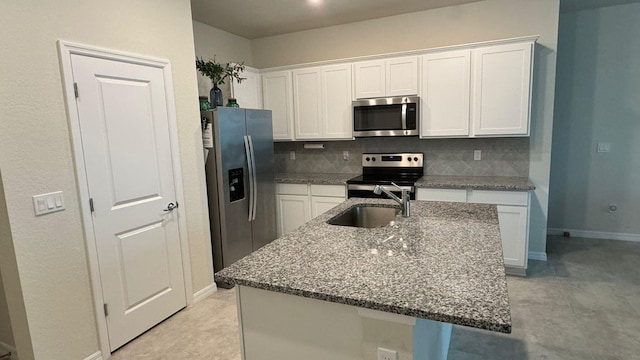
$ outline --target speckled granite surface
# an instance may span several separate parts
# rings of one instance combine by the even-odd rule
[[[277,173],[275,176],[277,183],[306,184],[331,185],[345,185],[347,180],[348,180],[361,174],[339,173],[324,173],[320,174],[308,173]]]
[[[428,176],[423,177],[416,182],[416,187],[429,188],[469,189],[486,190],[497,190],[522,191],[535,190],[535,186],[525,177],[508,177],[486,176]]]
[[[379,206],[394,207],[396,203],[390,200],[352,198],[223,270],[215,274],[215,280],[366,308],[507,333],[511,331],[511,320],[498,223],[497,210],[494,205],[412,201],[412,215],[407,220],[398,216],[396,223],[389,226],[371,229],[328,225],[326,221],[356,204],[365,203]]]

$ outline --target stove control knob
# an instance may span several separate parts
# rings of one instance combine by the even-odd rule
[[[413,160],[417,162],[418,160],[417,156],[416,158],[415,156]]]
[[[365,158],[366,161],[370,161],[370,158],[368,157]]]
[[[412,158],[410,157],[407,158],[408,161],[412,161]]]
[[[376,158],[374,157],[372,157],[372,161],[376,161]]]

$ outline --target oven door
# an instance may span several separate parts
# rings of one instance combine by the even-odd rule
[[[353,101],[353,133],[355,137],[390,136],[411,136],[418,135],[418,109],[419,97],[404,97],[400,98],[384,98]]]
[[[350,198],[356,197],[365,198],[382,198],[389,199],[384,193],[379,195],[375,194],[373,191],[376,185],[360,184],[347,184],[347,197]],[[415,187],[411,186],[399,186],[403,189],[409,190],[410,198],[411,200],[415,200]],[[395,191],[393,186],[389,186],[385,188],[389,190],[396,196],[401,197],[401,191]]]

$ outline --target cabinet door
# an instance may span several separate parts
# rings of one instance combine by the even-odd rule
[[[278,236],[282,236],[294,230],[311,219],[310,212],[310,203],[308,195],[278,195],[277,198],[278,235]]]
[[[233,81],[231,83],[233,96],[237,101],[241,108],[256,109],[262,109],[262,81],[260,73],[257,69],[246,67],[244,72],[240,75],[245,79],[240,83]]]
[[[527,207],[521,206],[513,206],[497,205],[498,212],[501,238],[503,250],[504,262],[506,266],[510,266],[526,268],[527,262],[528,214]]]
[[[293,71],[294,116],[296,140],[318,139],[323,137],[322,111],[321,86],[321,72],[319,68],[307,68]]]
[[[291,71],[279,71],[279,72],[262,73],[263,95],[263,101],[264,109],[272,110],[273,130],[274,140],[294,140],[293,109],[293,104],[291,75]]]
[[[374,60],[372,61],[368,61],[355,63],[355,89],[356,99],[365,98],[386,97],[386,89],[385,64],[385,60]]]
[[[312,213],[312,219],[320,215],[345,201],[345,198],[333,197],[312,197],[311,201]]]
[[[422,86],[421,90],[422,106],[420,110],[421,121],[420,132],[422,138],[429,137],[456,137],[469,135],[470,113],[470,70],[471,50],[455,51],[429,54],[422,57]]]
[[[330,66],[322,67],[322,92],[324,137],[328,139],[349,139],[353,138],[352,131],[353,127],[352,122],[352,73],[350,64]]]
[[[386,91],[386,96],[395,96],[418,95],[418,60],[417,56],[411,56],[409,57],[405,57],[389,59],[385,61]]]
[[[472,117],[473,127],[473,135],[516,136],[529,136],[530,103],[532,59],[533,43],[520,43],[516,44],[500,45],[474,49],[474,96]]]

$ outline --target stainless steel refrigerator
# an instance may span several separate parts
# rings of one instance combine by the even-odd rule
[[[211,125],[213,143],[206,159],[206,174],[214,267],[216,272],[274,240],[276,236],[276,214],[274,158],[271,111],[220,107],[215,110],[201,112],[202,119]]]

